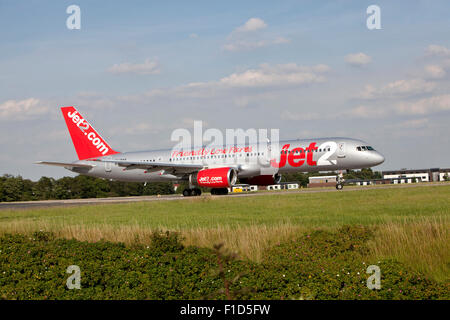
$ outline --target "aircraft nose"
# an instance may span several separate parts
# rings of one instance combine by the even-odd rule
[[[385,157],[380,153],[379,152],[375,152],[375,153],[371,155],[371,161],[373,162],[373,166],[375,166],[381,164],[385,161]]]

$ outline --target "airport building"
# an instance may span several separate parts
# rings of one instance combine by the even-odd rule
[[[366,185],[389,184],[417,183],[420,182],[429,182],[450,181],[450,168],[431,168],[429,169],[406,169],[387,171],[382,171],[382,179],[371,179],[367,180],[357,179],[349,179],[345,180],[345,184],[356,185]],[[318,187],[335,186],[337,181],[337,176],[317,176],[309,178],[308,188],[313,187]]]
[[[283,182],[283,183],[272,185],[268,185],[266,190],[288,190],[299,189],[299,184],[295,182]]]
[[[393,171],[383,171],[382,173],[383,179],[387,179],[392,180],[392,183],[401,183],[424,182],[429,182],[448,181],[450,174],[450,168],[446,168],[442,169],[438,168],[433,168],[429,169],[413,169],[409,170],[405,169]]]
[[[309,182],[307,186],[308,188],[315,187],[319,187],[336,186],[337,180],[337,176],[335,175],[331,176],[317,176],[309,177]]]

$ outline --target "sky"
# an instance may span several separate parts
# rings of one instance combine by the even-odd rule
[[[374,170],[391,170],[406,168],[450,167],[450,1],[130,1],[0,1],[0,174],[12,174],[35,180],[43,176],[60,177],[74,175],[65,169],[35,165],[35,161],[75,161],[77,157],[60,111],[61,106],[75,106],[115,150],[126,151],[172,148],[171,133],[178,128],[193,130],[194,120],[202,120],[204,128],[280,129],[280,139],[312,138],[341,136],[365,140],[385,156],[386,161]],[[80,29],[69,29],[66,23],[71,14],[65,11],[73,4],[80,8]],[[371,4],[380,7],[380,29],[368,29],[367,22],[373,14],[366,11]]]

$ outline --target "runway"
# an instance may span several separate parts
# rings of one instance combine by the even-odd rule
[[[360,186],[346,186],[343,190],[339,191],[334,188],[319,188],[273,191],[263,191],[243,193],[231,193],[227,195],[215,195],[213,196],[208,193],[202,195],[198,197],[184,197],[179,194],[170,195],[152,196],[113,197],[107,198],[74,199],[62,200],[23,201],[20,202],[0,202],[0,210],[31,209],[38,208],[61,207],[70,206],[91,205],[112,204],[157,201],[170,201],[175,200],[182,201],[206,198],[239,197],[272,196],[280,196],[292,194],[304,194],[330,192],[365,191],[377,189],[402,188],[406,188],[440,186],[449,186],[450,182],[438,182],[436,183],[418,183],[414,184],[390,185]]]

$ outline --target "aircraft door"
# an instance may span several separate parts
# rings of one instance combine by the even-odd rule
[[[346,154],[345,156],[345,142],[339,142],[338,144],[337,157],[340,158],[345,158]]]
[[[112,164],[111,162],[104,162],[105,168],[105,172],[111,172]],[[111,160],[111,157],[108,157],[105,159],[110,160]]]

